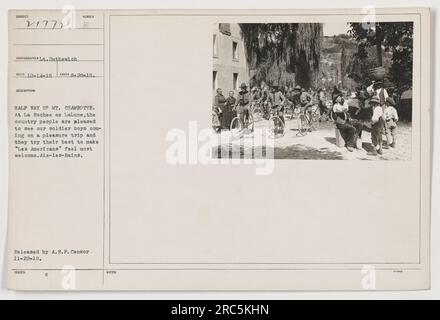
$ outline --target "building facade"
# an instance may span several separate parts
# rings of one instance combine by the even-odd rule
[[[215,90],[220,87],[223,91],[223,95],[227,96],[229,91],[233,90],[236,97],[241,83],[243,82],[249,85],[249,73],[246,60],[244,44],[241,34],[240,28],[238,24],[220,23],[218,24],[214,24],[213,39],[213,64],[212,89],[215,96]]]

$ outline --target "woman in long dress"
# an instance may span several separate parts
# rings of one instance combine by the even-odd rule
[[[217,132],[221,132],[220,131],[222,127],[221,121],[222,115],[222,110],[220,106],[219,108],[220,101],[221,103],[222,92],[220,88],[217,89],[217,94],[214,98],[214,101],[212,109],[212,125],[213,129]]]
[[[223,113],[223,118],[222,118],[225,129],[229,129],[233,118],[234,118],[234,113],[233,109],[236,103],[236,100],[234,96],[234,92],[230,90],[228,98],[226,100],[225,106],[225,110]]]
[[[226,99],[222,93],[222,89],[218,88],[216,92],[218,93],[215,97],[214,105],[216,106],[219,111],[219,118],[221,125],[221,129],[228,129],[227,123],[226,122],[228,114],[227,110],[226,109]]]

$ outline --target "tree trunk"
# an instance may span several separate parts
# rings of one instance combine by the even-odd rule
[[[379,67],[383,66],[382,50],[382,46],[381,42],[379,42],[376,44],[377,58],[378,65]]]
[[[383,31],[377,28],[376,29],[376,47],[377,57],[378,67],[379,67],[383,66],[382,47],[382,41],[384,40],[384,36]]]

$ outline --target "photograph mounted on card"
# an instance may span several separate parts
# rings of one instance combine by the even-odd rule
[[[367,23],[341,21],[317,23],[214,23],[213,42],[213,94],[212,127],[220,136],[213,150],[214,156],[221,158],[255,158],[271,156],[277,159],[360,160],[411,160],[412,130],[413,45],[414,23],[410,21]]]
[[[13,10],[9,12],[9,173],[8,287],[15,290],[418,290],[430,288],[431,74],[431,25],[429,8],[378,9],[238,10],[70,10]]]

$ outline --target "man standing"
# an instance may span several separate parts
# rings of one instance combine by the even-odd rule
[[[308,119],[309,123],[311,122],[312,112],[312,105],[313,107],[312,99],[313,99],[312,95],[307,92],[306,91],[303,87],[301,90],[300,101],[301,109],[305,114]],[[309,130],[311,131],[311,127]]]
[[[245,121],[249,118],[249,113],[250,95],[247,89],[247,85],[243,82],[240,86],[240,91],[238,94],[235,108],[238,115],[244,125]]]
[[[301,103],[300,99],[301,93],[301,86],[297,85],[296,85],[293,90],[293,92],[291,96],[291,100],[294,104],[295,108],[296,107]]]
[[[273,92],[273,104],[272,108],[276,109],[277,110],[277,114],[281,119],[283,122],[284,124],[284,103],[286,98],[284,96],[279,87],[274,87]]]
[[[374,82],[367,88],[367,92],[371,95],[369,96],[376,96],[379,98],[379,102],[380,106],[384,106],[386,102],[386,100],[389,96],[387,91],[383,86],[383,82],[381,81],[376,82],[372,81]]]
[[[260,100],[262,104],[264,113],[264,117],[267,119],[269,119],[270,115],[270,110],[272,103],[271,99],[271,95],[269,91],[269,88],[265,85],[263,89],[262,90],[261,96],[261,100]]]
[[[373,111],[371,135],[372,143],[374,147],[373,154],[375,155],[379,154],[382,155],[383,151],[382,150],[382,136],[384,127],[383,110],[380,104],[380,100],[377,96],[373,96],[369,103]]]
[[[222,90],[221,88],[217,88],[216,93],[217,91],[217,94],[214,99],[214,105],[218,115],[218,119],[220,122],[220,129],[226,129],[225,127],[224,118],[223,114],[225,110],[225,105],[226,99],[223,95]]]

